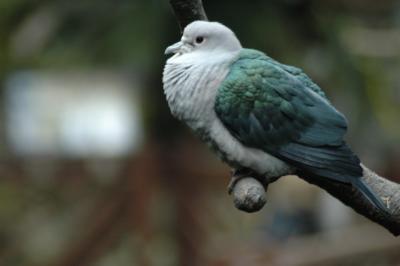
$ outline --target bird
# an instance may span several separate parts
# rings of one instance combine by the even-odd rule
[[[192,22],[185,27],[180,41],[166,48],[165,55],[171,55],[165,63],[162,80],[165,97],[172,115],[187,124],[200,139],[210,146],[220,159],[234,169],[235,182],[230,185],[230,190],[237,181],[246,176],[254,176],[266,185],[281,176],[291,174],[305,175],[354,187],[376,208],[383,212],[387,212],[387,207],[362,178],[363,172],[358,156],[354,153],[344,139],[348,124],[346,117],[334,107],[320,87],[299,68],[280,63],[260,51],[243,47],[233,31],[221,23],[197,20]]]

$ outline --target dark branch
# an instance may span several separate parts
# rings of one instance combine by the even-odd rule
[[[360,214],[381,225],[391,232],[392,234],[396,236],[400,235],[400,185],[384,178],[378,175],[361,164],[363,168],[363,179],[376,194],[386,203],[390,213],[390,215],[383,215],[381,211],[375,207],[357,190],[351,186],[325,180],[306,177],[300,177],[303,179],[312,184],[319,186],[351,208]]]
[[[201,0],[170,0],[170,3],[174,11],[176,17],[178,21],[181,31],[182,32],[186,25],[187,25],[193,21],[198,20],[208,20],[206,14],[204,10],[203,5]]]
[[[377,209],[360,193],[352,187],[322,179],[301,176],[299,177],[310,183],[320,187],[362,215],[384,227],[396,236],[400,235],[400,184],[395,183],[379,176],[370,170],[363,166],[363,178],[370,188],[386,202],[390,211],[390,216],[384,215]],[[248,212],[254,212],[259,210],[265,205],[265,187],[253,177],[246,177],[235,183],[232,193],[235,206],[239,209]],[[208,20],[203,8],[201,0],[170,0],[171,7],[172,6],[181,29],[182,31],[186,25],[195,20]]]

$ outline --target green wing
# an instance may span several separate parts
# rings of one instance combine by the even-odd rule
[[[230,72],[219,88],[215,104],[215,110],[217,115],[230,132],[234,136],[245,145],[263,150],[297,167],[302,170],[315,175],[334,179],[338,181],[349,183],[348,177],[358,177],[363,174],[358,159],[352,152],[342,139],[347,130],[347,122],[343,115],[336,110],[329,102],[320,88],[316,85],[299,69],[280,64],[260,52],[254,50],[244,49],[237,60],[232,64]]]
[[[269,61],[276,66],[277,66],[288,72],[296,77],[303,85],[312,90],[321,96],[325,99],[328,100],[325,94],[320,87],[316,84],[299,68],[283,64],[278,62],[271,58],[268,58]]]

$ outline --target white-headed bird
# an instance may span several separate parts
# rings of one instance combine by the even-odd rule
[[[185,28],[181,40],[165,49],[166,54],[175,54],[166,61],[163,76],[164,91],[172,114],[193,129],[201,139],[210,145],[220,158],[236,170],[238,176],[242,173],[251,173],[263,182],[293,173],[315,177],[354,186],[376,207],[385,211],[385,204],[362,180],[362,170],[359,159],[342,139],[347,130],[347,122],[344,116],[329,102],[324,93],[301,69],[279,63],[258,50],[243,48],[234,33],[227,27],[217,22],[194,21]]]

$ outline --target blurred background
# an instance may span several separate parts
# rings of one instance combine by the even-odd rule
[[[229,168],[221,163],[180,123],[171,117],[163,96],[161,80],[165,47],[181,38],[179,28],[167,0],[94,0],[66,1],[0,0],[0,265],[15,266],[57,265],[64,266],[92,265],[101,266],[149,265],[172,266],[201,265],[400,265],[400,242],[383,229],[355,213],[321,190],[295,177],[285,177],[269,187],[267,205],[259,213],[247,214],[235,209],[226,188],[230,175]],[[366,165],[391,180],[400,182],[400,2],[392,0],[273,0],[263,1],[203,0],[209,20],[220,21],[232,28],[245,47],[256,48],[282,62],[303,68],[327,93],[334,104],[347,116],[350,126],[347,140]]]

